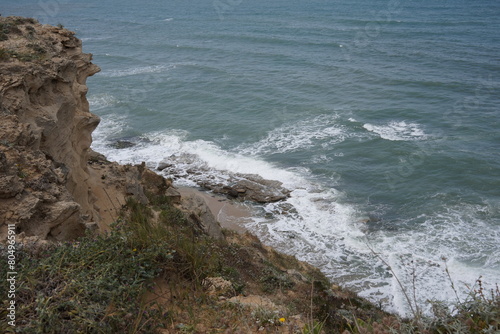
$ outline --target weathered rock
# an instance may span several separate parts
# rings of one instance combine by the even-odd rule
[[[165,193],[169,188],[171,184],[163,177],[148,169],[144,169],[140,177],[142,185],[144,186],[146,192],[156,195],[160,195]]]
[[[286,199],[289,195],[290,191],[283,187],[281,182],[272,180],[267,180],[257,175],[249,174],[238,174],[238,175],[230,179],[230,185],[211,184],[210,182],[204,182],[202,186],[213,191],[215,193],[227,194],[230,198],[234,198],[242,200],[249,200],[261,203],[268,203],[281,201]]]
[[[134,181],[130,183],[126,183],[125,190],[126,188],[126,195],[131,196],[139,200],[140,203],[145,204],[145,205],[150,203],[147,197],[144,192],[144,188],[143,188],[142,184],[138,183],[137,180],[132,180]]]
[[[18,177],[14,175],[9,175],[5,176],[0,176],[0,199],[3,199],[15,197],[18,194],[24,189],[24,185],[19,181],[19,177]]]
[[[89,149],[88,154],[88,163],[91,164],[106,164],[110,163],[104,155],[100,153],[96,152],[91,149]]]
[[[159,171],[161,171],[165,170],[165,169],[173,166],[173,164],[166,162],[160,162],[157,167],[158,172]]]
[[[85,83],[87,77],[99,71],[98,67],[91,63],[91,55],[82,53],[80,41],[68,30],[39,25],[36,21],[0,17],[0,23],[15,26],[19,34],[7,35],[0,43],[0,48],[10,50],[10,56],[17,53],[18,57],[4,56],[0,60],[0,149],[0,240],[4,238],[5,224],[16,224],[19,233],[23,232],[27,235],[60,240],[84,234],[83,214],[99,219],[94,206],[95,200],[88,190],[88,178],[87,161],[92,132],[99,122],[99,118],[88,111],[88,103],[85,97],[87,90]],[[37,45],[38,52],[32,48],[33,43]]]
[[[0,24],[16,27],[5,33],[0,42],[0,49],[10,51],[0,55],[0,241],[5,240],[8,224],[15,224],[17,231],[27,237],[36,236],[42,239],[65,240],[83,235],[86,229],[108,229],[110,224],[117,219],[129,196],[133,196],[142,203],[148,203],[147,195],[166,195],[172,198],[174,203],[181,203],[181,196],[172,186],[171,180],[167,180],[146,168],[144,163],[137,166],[123,166],[107,161],[105,157],[91,150],[91,133],[98,126],[99,118],[88,111],[86,79],[100,70],[91,61],[92,55],[82,53],[81,42],[68,30],[40,24],[33,20],[10,17],[0,17]],[[217,238],[222,238],[220,227],[204,201],[198,198],[189,198],[181,204],[186,205],[190,219],[203,231]],[[125,141],[118,141],[115,148],[131,147],[132,143]],[[180,158],[189,161],[195,158],[188,155]],[[32,50],[35,43],[39,52]]]
[[[181,204],[181,194],[177,190],[172,187],[171,187],[166,190],[165,195],[173,204]]]
[[[8,168],[9,168],[8,163],[6,156],[3,152],[0,152],[0,173],[4,173],[7,172]]]
[[[225,171],[224,176],[218,176],[210,173],[211,168],[200,160],[197,155],[184,153],[182,154],[169,156],[157,166],[157,170],[167,173],[175,177],[186,177],[195,182],[200,186],[216,193],[224,194],[233,199],[254,201],[260,203],[266,203],[282,201],[289,197],[290,193],[288,189],[284,188],[282,182],[274,180],[267,180],[255,174],[239,174]]]
[[[235,290],[234,290],[232,282],[228,281],[221,277],[208,277],[203,280],[202,285],[207,291],[209,295],[216,296],[230,296],[235,294]]]
[[[181,206],[184,211],[188,212],[188,216],[191,221],[196,225],[204,232],[214,238],[218,239],[222,239],[224,238],[219,224],[216,220],[213,214],[205,201],[202,197],[192,194],[182,198]]]
[[[116,149],[123,149],[132,147],[136,145],[136,144],[129,141],[128,141],[119,140],[111,144],[110,145],[110,146]]]

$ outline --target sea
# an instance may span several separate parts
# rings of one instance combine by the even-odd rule
[[[207,181],[225,184],[235,175],[255,174],[281,183],[292,192],[284,203],[252,205],[256,216],[245,225],[267,244],[319,267],[334,283],[354,291],[390,311],[410,316],[415,305],[425,312],[430,312],[430,301],[463,302],[480,284],[488,290],[500,282],[500,4],[498,0],[307,0],[105,0],[1,0],[0,15],[32,16],[49,25],[62,25],[71,30],[83,41],[83,51],[90,53],[102,71],[87,80],[90,110],[102,118],[93,138],[93,148],[114,161],[137,164],[143,161],[154,170],[161,162],[172,166],[163,175],[174,178],[177,185],[196,187]],[[131,142],[134,146],[117,149],[116,141]]]

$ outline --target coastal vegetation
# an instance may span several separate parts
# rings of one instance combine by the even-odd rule
[[[347,316],[354,314],[368,322],[370,317],[378,317],[385,313],[351,293],[339,288],[332,294],[327,279],[316,269],[262,245],[259,240],[248,234],[242,235],[225,230],[225,240],[215,240],[204,234],[164,197],[156,196],[150,198],[153,206],[146,206],[130,198],[120,217],[109,233],[100,235],[89,234],[73,242],[33,244],[25,244],[18,248],[18,281],[23,283],[19,288],[16,333],[152,333],[162,330],[197,333],[289,332],[317,333],[321,329],[347,329]],[[217,282],[230,282],[222,289]],[[247,303],[245,297],[255,300]]]
[[[12,226],[20,241],[15,245],[17,282],[15,294],[16,326],[9,326],[6,319],[9,300],[2,298],[0,312],[0,331],[7,333],[416,333],[498,333],[500,329],[500,291],[486,291],[479,280],[466,299],[458,299],[454,306],[432,301],[433,316],[425,315],[415,306],[412,319],[404,319],[386,312],[352,292],[332,284],[318,269],[264,245],[253,234],[224,230],[221,238],[211,238],[202,227],[199,213],[182,211],[171,197],[166,196],[167,182],[144,166],[122,166],[104,161],[96,155],[87,156],[90,134],[99,121],[90,114],[82,93],[82,79],[98,71],[90,62],[91,57],[82,54],[79,41],[64,27],[43,27],[31,19],[13,17],[0,19],[0,118],[0,176],[3,181],[0,191],[1,224]],[[8,248],[0,243],[0,276],[6,278]],[[48,59],[39,69],[37,82],[30,74],[34,68],[26,61]],[[258,202],[260,197],[247,195],[252,189],[226,191],[231,198],[247,196]],[[107,212],[114,222],[109,229],[98,230],[96,221],[105,225],[103,216]],[[71,62],[49,63],[54,58],[71,58],[79,59],[80,68]],[[2,278],[0,285],[2,294],[10,289],[9,282]],[[84,189],[83,193],[67,185],[68,180]],[[67,129],[77,132],[71,140],[65,134]],[[49,113],[64,109],[65,118]],[[150,187],[138,183],[150,177]],[[92,189],[97,199],[88,197],[87,189]],[[277,201],[288,195],[280,191],[276,196]],[[10,90],[17,89],[7,100],[4,94]],[[82,130],[81,120],[86,120],[87,128]],[[413,303],[411,294],[407,294],[409,305]],[[125,141],[118,146],[129,146]]]
[[[23,62],[27,62],[44,60],[47,53],[46,47],[39,42],[41,40],[37,34],[35,27],[37,21],[31,18],[15,17],[5,17],[0,23],[0,42],[6,42],[7,47],[0,47],[0,61],[14,60],[15,59]],[[24,46],[20,47],[20,42]],[[63,29],[62,25],[59,29]],[[29,43],[24,43],[26,41]]]
[[[73,242],[25,244],[18,248],[19,286],[17,299],[18,307],[16,333],[250,333],[254,332],[313,333],[497,333],[500,328],[500,291],[484,291],[480,280],[467,299],[459,302],[451,308],[443,303],[433,302],[434,317],[419,316],[412,319],[403,319],[385,312],[350,292],[337,287],[331,288],[329,282],[319,271],[296,260],[264,246],[253,236],[224,230],[225,240],[216,240],[207,236],[164,196],[149,195],[152,205],[144,205],[130,197],[114,227],[108,234],[89,234]],[[253,296],[257,305],[238,301],[237,296]],[[1,280],[2,290],[6,289],[7,281]]]

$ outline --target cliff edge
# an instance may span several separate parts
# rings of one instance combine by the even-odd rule
[[[148,200],[144,193],[163,194],[171,187],[171,183],[142,166],[124,166],[109,162],[102,156],[90,149],[93,131],[101,120],[88,109],[86,79],[99,71],[99,67],[92,63],[92,55],[83,53],[81,41],[75,37],[73,32],[63,28],[39,24],[35,19],[16,17],[0,17],[0,240],[5,240],[7,225],[14,224],[19,238],[34,237],[44,240],[67,240],[82,236],[87,228],[107,230],[110,224],[117,219],[128,197],[133,196],[142,203],[147,204]],[[210,225],[205,225],[206,218],[199,226],[217,239],[221,237],[220,228],[214,219],[209,219]],[[173,198],[181,196],[172,188],[169,192]],[[196,203],[203,210],[207,211],[204,203]],[[192,208],[182,203],[188,211]],[[192,216],[195,223],[199,217]]]
[[[100,221],[95,205],[95,198],[89,190],[89,174],[87,165],[92,132],[99,123],[99,117],[90,113],[86,95],[86,79],[100,70],[91,60],[92,55],[83,53],[81,43],[70,30],[38,24],[35,20],[16,17],[0,18],[0,220],[4,224],[15,224],[18,233],[24,232],[27,236],[35,235],[45,239],[63,240],[82,235],[85,229],[85,224]]]

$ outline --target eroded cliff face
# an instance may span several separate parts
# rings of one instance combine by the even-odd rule
[[[202,198],[182,199],[170,182],[146,168],[144,164],[135,166],[124,166],[107,161],[105,157],[91,150],[92,132],[98,125],[100,119],[88,111],[86,79],[100,70],[91,62],[92,56],[82,52],[81,41],[75,37],[74,33],[63,28],[40,24],[32,19],[16,17],[0,18],[0,241],[5,240],[8,225],[15,225],[19,240],[28,237],[46,240],[68,240],[83,235],[87,228],[109,231],[109,225],[119,217],[128,197],[133,197],[144,204],[148,203],[146,193],[170,198],[184,212],[194,227],[216,238],[222,238],[220,226]]]
[[[86,79],[100,70],[91,61],[91,55],[82,53],[81,42],[68,30],[40,24],[34,20],[14,17],[0,19],[0,220],[3,239],[7,224],[15,224],[17,232],[28,236],[35,235],[45,239],[69,239],[84,233],[86,223],[97,222],[100,218],[95,206],[95,198],[89,190],[89,172],[87,164],[92,132],[99,123],[99,118],[90,113],[86,96]]]

